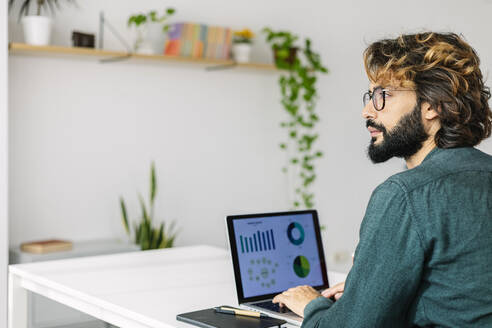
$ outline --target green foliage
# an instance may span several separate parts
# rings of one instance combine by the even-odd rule
[[[176,12],[174,8],[167,8],[162,16],[158,15],[157,11],[154,10],[147,13],[148,14],[140,13],[136,14],[129,17],[128,22],[129,27],[133,25],[138,27],[148,22],[163,23]],[[169,24],[163,24],[163,33],[167,32],[169,28]]]
[[[160,223],[157,227],[153,227],[153,219],[155,199],[157,192],[157,181],[154,162],[151,165],[150,183],[149,204],[149,208],[148,208],[142,195],[138,194],[139,201],[141,209],[141,213],[140,222],[133,222],[133,228],[136,244],[140,245],[142,250],[164,248],[168,248],[173,246],[177,233],[175,229],[175,222],[173,221],[167,228],[164,222]],[[120,196],[120,204],[123,224],[126,232],[130,237],[131,233],[128,216],[124,199]]]
[[[41,9],[44,8],[50,11],[54,15],[56,12],[56,10],[62,10],[60,5],[59,0],[22,0],[22,4],[19,10],[19,20],[24,14],[25,16],[29,15],[30,9],[31,4],[35,3],[37,5],[36,10],[36,15],[41,15]],[[15,0],[9,0],[8,4],[9,10],[12,8]],[[76,5],[76,0],[64,0],[70,4]]]
[[[287,130],[289,142],[280,143],[280,149],[293,152],[287,166],[281,169],[287,174],[289,165],[299,171],[298,180],[294,185],[295,197],[293,204],[294,208],[298,208],[302,205],[306,208],[314,208],[314,194],[309,190],[316,178],[314,160],[324,156],[322,152],[314,149],[314,144],[318,137],[313,131],[319,118],[315,111],[318,94],[316,86],[318,73],[325,73],[329,71],[322,65],[320,55],[312,49],[312,43],[310,39],[305,39],[302,47],[295,45],[299,37],[287,31],[274,31],[269,28],[264,28],[263,31],[266,35],[266,40],[270,44],[275,56],[275,66],[283,72],[278,80],[281,93],[281,104],[289,115],[289,119],[279,125]]]
[[[122,197],[120,197],[120,204],[122,215],[123,224],[126,232],[127,232],[128,236],[130,233],[128,217],[127,213],[126,206]]]

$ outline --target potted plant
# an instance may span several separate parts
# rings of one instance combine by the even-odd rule
[[[53,15],[57,9],[60,9],[59,0],[22,0],[19,12],[19,19],[21,22],[23,27],[25,43],[29,44],[42,46],[50,43],[52,24],[52,18],[47,16],[42,16],[42,11],[46,12],[51,11]],[[34,16],[29,12],[33,5],[36,9]],[[9,10],[13,5],[15,0],[9,0]],[[69,3],[75,4],[75,0],[65,0]]]
[[[140,54],[154,54],[163,52],[164,40],[160,38],[160,36],[167,33],[169,29],[169,24],[164,24],[165,21],[175,13],[175,9],[171,8],[167,8],[162,16],[159,16],[156,10],[151,11],[146,14],[141,13],[130,16],[128,20],[128,26],[130,27],[134,26],[136,30],[136,38],[134,44],[134,52]],[[156,31],[159,33],[156,35]]]
[[[313,50],[310,38],[306,38],[302,47],[295,44],[299,37],[287,31],[274,32],[269,28],[265,28],[266,39],[270,44],[273,52],[276,66],[282,73],[279,78],[279,85],[281,93],[281,103],[289,117],[279,125],[287,130],[288,140],[280,144],[280,148],[288,152],[288,163],[282,170],[289,175],[293,181],[292,204],[294,208],[304,207],[313,208],[315,203],[314,194],[310,189],[316,178],[315,165],[314,161],[323,156],[322,152],[314,148],[314,144],[318,138],[315,128],[319,118],[316,112],[316,106],[318,95],[316,85],[318,73],[328,73],[327,69],[322,65],[320,55]]]
[[[254,33],[248,29],[244,29],[240,31],[234,31],[233,35],[232,46],[232,52],[234,60],[239,63],[246,63],[250,61],[250,57],[252,41],[254,37]]]
[[[174,228],[176,222],[172,222],[169,227],[166,227],[165,222],[161,222],[160,225],[154,226],[153,220],[154,214],[154,205],[157,192],[157,181],[154,162],[151,164],[150,183],[149,206],[148,208],[141,194],[138,194],[141,210],[141,217],[138,223],[134,222],[133,228],[135,244],[140,245],[141,250],[164,248],[168,248],[173,246],[177,233]],[[126,232],[130,237],[131,233],[130,224],[124,199],[120,196],[120,205],[123,223]]]

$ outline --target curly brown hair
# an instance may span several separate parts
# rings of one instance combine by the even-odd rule
[[[364,62],[366,71],[370,80],[383,86],[389,85],[415,89],[417,97],[417,105],[426,102],[438,111],[441,127],[435,136],[436,145],[440,148],[449,148],[474,146],[491,135],[492,121],[492,112],[488,103],[491,96],[489,88],[484,85],[482,73],[479,67],[480,61],[476,52],[462,37],[453,33],[444,33],[427,32],[415,34],[401,35],[394,39],[384,39],[371,44],[364,52]]]

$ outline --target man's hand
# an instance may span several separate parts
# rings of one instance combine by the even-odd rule
[[[336,301],[343,295],[345,282],[341,282],[321,292],[322,296],[326,297],[327,298],[334,297],[334,298]]]
[[[313,300],[321,296],[321,294],[310,286],[298,286],[300,287],[291,288],[281,294],[274,297],[272,301],[274,303],[280,303],[279,306],[286,306],[292,311],[298,315],[302,317],[304,316],[304,310],[307,304]]]

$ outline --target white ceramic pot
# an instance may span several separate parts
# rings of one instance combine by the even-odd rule
[[[24,39],[25,43],[32,45],[37,45],[41,46],[45,45],[49,45],[50,41],[52,25],[52,20],[50,17],[42,16],[26,16],[22,18],[22,23],[24,34]]]
[[[136,38],[134,44],[134,52],[137,54],[149,55],[153,55],[155,54],[153,42],[149,39],[149,26],[146,24],[143,25],[136,28]]]
[[[161,23],[149,22],[151,23],[146,23],[148,24],[147,35],[147,40],[149,40],[152,45],[154,55],[155,54],[161,55],[164,54],[164,47],[165,43],[166,35],[163,31],[163,27]]]
[[[232,52],[234,60],[239,63],[246,63],[250,61],[251,45],[252,44],[244,43],[237,43],[232,45]]]

